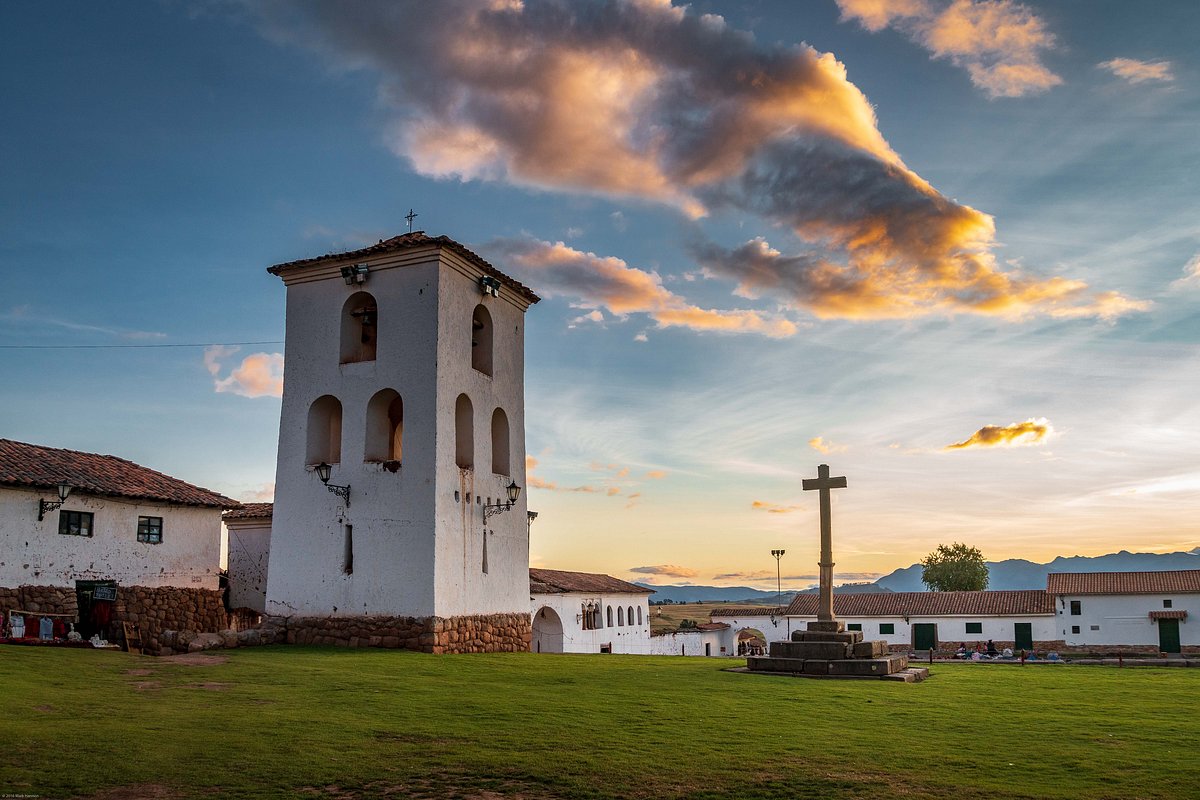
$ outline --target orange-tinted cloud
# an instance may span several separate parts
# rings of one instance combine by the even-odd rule
[[[844,445],[839,445],[824,439],[824,437],[818,436],[808,441],[809,446],[815,450],[823,454],[828,454],[838,452],[842,452],[846,449]]]
[[[886,27],[895,27],[931,53],[933,58],[944,58],[967,71],[972,82],[993,97],[1016,97],[1043,92],[1061,83],[1062,79],[1041,63],[1042,52],[1051,48],[1055,41],[1042,19],[1026,6],[1012,0],[954,0],[948,3],[936,0],[837,0],[844,20],[855,20],[874,33]]]
[[[275,483],[272,482],[263,484],[256,489],[241,492],[239,498],[240,502],[273,502],[275,493]]]
[[[948,450],[962,449],[976,447],[1039,445],[1052,430],[1050,423],[1044,419],[1030,419],[1025,421],[1004,426],[987,425],[979,429],[968,439],[948,445],[943,449]]]
[[[689,578],[699,575],[698,571],[694,569],[680,566],[667,564],[668,565],[641,566],[627,569],[628,572],[638,574],[675,577]]]
[[[748,295],[766,292],[823,317],[874,319],[960,311],[991,315],[1114,316],[1147,307],[1115,292],[1093,294],[1083,282],[1061,278],[1041,279],[1002,271],[994,261],[995,227],[991,216],[945,197],[906,165],[881,134],[873,107],[835,56],[805,45],[761,44],[715,15],[698,15],[664,0],[627,0],[607,4],[545,0],[441,0],[436,15],[389,3],[326,4],[315,0],[265,1],[251,5],[270,37],[311,47],[343,66],[378,74],[383,102],[396,114],[391,146],[421,174],[465,180],[489,180],[570,193],[595,193],[670,204],[692,218],[726,207],[788,229],[816,251],[783,257],[767,248],[755,262],[739,250],[704,253]],[[960,65],[993,97],[1043,91],[1061,80],[1039,62],[1054,40],[1039,16],[1013,0],[841,0],[843,15],[873,28],[896,26],[938,56]],[[558,243],[524,239],[501,249],[540,291],[578,299],[583,310],[648,315],[659,326],[755,333],[779,338],[795,334],[795,323],[774,313],[700,308],[665,288],[656,274]]]
[[[654,480],[659,480],[668,476],[668,472],[663,470],[650,470],[645,475],[646,478]]]
[[[763,501],[754,500],[751,506],[753,509],[760,510],[775,514],[788,514],[802,509],[802,506],[794,505],[784,506]]]
[[[282,354],[257,353],[248,356],[224,378],[219,377],[222,368],[221,361],[238,352],[239,348],[218,345],[206,348],[204,355],[204,364],[214,379],[214,390],[219,393],[227,392],[251,398],[264,397],[282,397],[284,360]]]
[[[1131,84],[1137,84],[1150,81],[1170,83],[1174,80],[1170,62],[1164,60],[1154,61],[1143,61],[1127,58],[1115,58],[1096,65],[1110,72],[1115,76]]]
[[[811,254],[785,255],[760,237],[731,250],[709,243],[695,243],[691,249],[709,276],[736,280],[738,294],[749,297],[769,296],[823,318],[868,319],[910,318],[935,313],[949,314],[966,313],[1016,319],[1039,315],[1061,318],[1095,317],[1107,320],[1149,308],[1151,303],[1126,297],[1115,291],[1091,291],[1085,282],[1058,277],[1045,279],[998,269],[991,248],[991,218],[960,206],[952,217],[927,216],[915,205],[905,211],[880,209],[877,228],[854,243],[847,264],[837,264]],[[856,222],[848,221],[847,232],[866,219],[862,217]],[[878,193],[863,204],[882,199]]]
[[[752,311],[703,309],[689,304],[680,296],[666,288],[658,274],[628,266],[622,259],[576,250],[562,242],[551,243],[528,238],[496,240],[482,247],[504,265],[506,269],[537,288],[544,296],[571,296],[583,309],[602,307],[614,315],[647,314],[660,328],[681,327],[701,331],[746,332],[779,338],[793,335],[797,329],[794,323],[784,318]]]

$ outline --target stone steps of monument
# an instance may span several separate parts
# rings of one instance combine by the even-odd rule
[[[900,672],[908,668],[908,658],[903,655],[889,655],[880,658],[858,659],[826,659],[766,657],[752,657],[747,659],[747,666],[751,671],[778,672],[813,675],[825,675],[843,677],[879,677]]]
[[[921,682],[928,678],[929,674],[929,670],[925,668],[907,668],[898,672],[880,676],[881,680],[899,681],[909,683],[914,683]]]
[[[802,642],[830,642],[857,643],[863,641],[863,633],[859,631],[843,631],[839,632],[823,631],[794,631],[791,635],[791,641]]]

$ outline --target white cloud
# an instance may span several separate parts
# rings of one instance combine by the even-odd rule
[[[1143,61],[1127,58],[1115,58],[1097,65],[1098,68],[1109,71],[1115,76],[1129,83],[1134,85],[1146,82],[1159,82],[1168,83],[1174,81],[1170,61]]]

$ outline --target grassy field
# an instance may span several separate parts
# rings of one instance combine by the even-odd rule
[[[710,613],[715,610],[726,610],[736,608],[753,608],[759,606],[743,603],[729,603],[709,602],[705,603],[671,604],[650,606],[649,611],[652,630],[673,630],[679,627],[679,623],[686,619],[690,619],[699,624],[710,622]]]
[[[281,647],[227,651],[206,665],[104,652],[7,647],[0,649],[0,796],[135,798],[404,797],[441,798],[872,798],[884,796],[947,798],[1181,798],[1200,793],[1200,763],[1193,748],[1200,739],[1200,670],[938,664],[930,681],[916,685],[753,676],[723,672],[732,660],[620,656],[431,656],[398,651]]]

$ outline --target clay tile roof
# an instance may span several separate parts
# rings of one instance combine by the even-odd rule
[[[339,253],[334,253],[277,264],[268,268],[269,273],[278,275],[295,269],[332,261],[353,260],[415,248],[433,246],[445,248],[458,254],[488,274],[496,278],[532,303],[537,303],[540,299],[531,289],[502,272],[468,248],[444,235],[431,237],[420,230],[386,239],[361,249]]]
[[[1183,620],[1187,618],[1187,610],[1159,610],[1149,612],[1149,619],[1174,619]]]
[[[1050,573],[1047,577],[1047,592],[1056,595],[1200,593],[1200,569],[1167,571],[1143,572]]]
[[[0,439],[0,485],[31,488],[54,493],[60,480],[70,483],[76,491],[96,495],[128,497],[182,505],[236,509],[240,504],[235,500],[117,457],[47,447]]]
[[[733,608],[726,608],[714,610],[710,612],[710,618],[719,617],[739,617],[762,616],[771,616],[778,615],[783,613],[783,609],[779,607],[769,607],[757,606],[755,607]]]
[[[730,628],[730,625],[726,623],[715,623],[711,622],[709,623],[703,623],[696,626],[696,630],[707,631],[713,631],[726,630]]]
[[[942,616],[951,615],[988,616],[1054,614],[1054,596],[1043,590],[1018,590],[1012,591],[910,592],[869,593],[834,595],[834,615],[841,617],[904,616]],[[789,616],[816,616],[819,597],[817,594],[798,594],[786,611]]]
[[[224,512],[222,516],[223,520],[258,519],[271,519],[273,515],[273,503],[245,503],[239,508]]]
[[[655,591],[607,575],[601,574],[530,568],[530,593],[535,594],[549,594],[571,592],[581,592],[593,594],[651,594]]]

